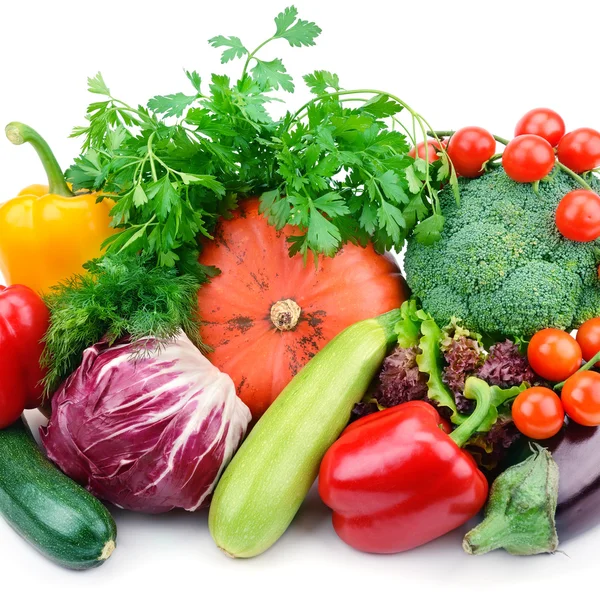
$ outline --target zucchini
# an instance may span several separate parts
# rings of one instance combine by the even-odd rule
[[[388,345],[395,340],[394,325],[401,318],[398,308],[377,318],[359,322],[347,328],[326,345],[291,381],[258,422],[231,461],[216,488],[209,512],[209,530],[218,547],[231,557],[253,557],[267,550],[287,529],[315,480],[324,454],[347,425],[354,404],[361,400],[385,357]]]
[[[42,453],[34,439],[26,422],[21,418],[13,425],[0,431],[0,513],[17,532],[48,558],[65,567],[80,570],[99,566],[111,555],[116,546],[116,525],[111,515],[102,503],[56,468]]]

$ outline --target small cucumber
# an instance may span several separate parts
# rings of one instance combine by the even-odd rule
[[[99,566],[110,556],[116,546],[116,525],[111,515],[101,502],[61,472],[43,455],[24,420],[20,419],[13,425],[0,431],[0,513],[15,530],[42,553],[55,562],[67,568],[81,570]]]
[[[209,526],[212,536],[219,548],[232,557],[251,557],[262,553],[275,543],[288,527],[316,478],[320,463],[326,451],[338,437],[348,422],[353,405],[362,399],[385,356],[388,345],[394,341],[394,326],[400,316],[400,310],[394,310],[375,319],[365,320],[348,327],[324,347],[294,378],[257,423],[225,471],[216,489],[209,512]]]

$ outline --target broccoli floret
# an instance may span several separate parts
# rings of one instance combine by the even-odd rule
[[[420,298],[426,311],[442,324],[454,316],[461,318],[468,326],[492,335],[527,337],[543,327],[570,328],[593,316],[600,316],[600,284],[598,280],[598,245],[594,243],[578,243],[565,239],[557,230],[554,219],[556,208],[563,196],[578,186],[570,176],[561,172],[554,173],[551,180],[540,184],[537,194],[532,185],[513,182],[499,167],[474,180],[460,180],[460,204],[456,202],[450,190],[444,190],[440,196],[442,211],[446,220],[440,241],[431,246],[425,246],[412,239],[408,242],[405,260],[407,282],[414,294]],[[593,187],[600,188],[596,180]]]
[[[557,327],[563,329],[571,325],[581,296],[582,284],[577,275],[554,264],[541,261],[534,261],[518,268],[509,275],[501,286],[489,293],[474,294],[470,299],[469,308],[478,330],[488,332],[498,332],[508,336],[528,336],[545,327]]]
[[[446,286],[441,285],[430,290],[422,300],[423,309],[427,312],[431,314],[430,307],[434,307],[436,312],[435,319],[438,323],[449,323],[454,315],[469,314],[465,296],[458,293]],[[464,324],[468,327],[475,328],[475,324],[463,318]]]
[[[594,286],[587,286],[583,289],[575,315],[573,325],[575,327],[579,327],[581,324],[590,319],[600,315],[600,286],[596,285]]]

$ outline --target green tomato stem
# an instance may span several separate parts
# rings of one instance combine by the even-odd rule
[[[589,370],[594,367],[595,364],[600,361],[600,350],[587,362],[576,372],[581,372]],[[564,386],[568,380],[568,379],[555,385],[553,389],[556,391],[560,391]]]
[[[580,176],[572,170],[563,164],[557,159],[556,161],[556,165],[559,169],[568,174],[585,189],[593,191],[590,185]]]
[[[38,154],[48,178],[49,189],[50,193],[72,198],[73,194],[67,185],[63,174],[59,164],[54,155],[50,147],[40,134],[32,128],[20,122],[11,122],[6,126],[5,131],[6,135],[10,142],[16,145],[20,145],[26,143],[30,143]]]
[[[457,132],[453,130],[436,131],[430,130],[432,131],[427,131],[427,135],[431,137],[437,137],[435,138],[444,137],[450,137]],[[504,145],[504,146],[508,145],[509,141],[508,139],[502,137],[497,135],[493,135],[493,138],[498,142]]]

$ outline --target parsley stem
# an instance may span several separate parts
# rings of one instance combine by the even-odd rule
[[[155,183],[158,179],[156,169],[154,162],[154,155],[152,149],[152,141],[156,132],[152,132],[149,137],[147,142],[148,158],[149,158],[152,176]]]
[[[427,140],[428,129],[439,142],[439,139],[436,133],[428,122],[405,102],[397,96],[393,94],[379,90],[364,88],[366,89],[343,90],[337,90],[333,92],[318,95],[299,108],[294,114],[291,120],[290,126],[298,119],[299,115],[313,103],[332,97],[341,96],[347,96],[359,94],[369,94],[381,96],[386,96],[395,101],[409,112],[416,121],[421,131],[424,140]],[[431,195],[435,197],[430,182],[430,164],[426,160],[425,175],[426,185]],[[434,205],[434,211],[438,209]],[[441,150],[445,153],[445,149]]]
[[[250,62],[261,49],[276,38],[273,36],[268,39],[255,48],[251,53],[249,53],[244,65],[241,78],[242,79],[246,78],[248,67]]]

